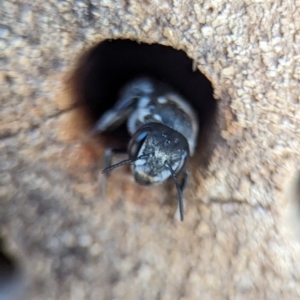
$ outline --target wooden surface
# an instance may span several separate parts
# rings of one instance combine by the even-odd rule
[[[24,273],[29,299],[277,299],[300,299],[299,235],[292,230],[299,224],[300,214],[293,214],[294,226],[290,225],[289,209],[291,201],[298,207],[300,199],[297,190],[298,181],[293,185],[290,180],[299,169],[300,157],[299,127],[300,123],[300,68],[299,1],[146,1],[142,3],[121,1],[83,1],[79,2],[35,1],[33,5],[22,1],[3,0],[0,7],[0,73],[1,95],[0,126],[0,231],[8,249],[19,261]],[[157,43],[183,50],[197,62],[197,67],[212,82],[219,107],[218,123],[221,137],[213,137],[215,146],[208,168],[205,172],[195,168],[189,190],[185,196],[187,205],[185,223],[180,223],[173,219],[174,207],[168,203],[169,189],[163,186],[147,188],[136,185],[126,168],[114,171],[108,182],[106,199],[101,198],[99,187],[99,163],[104,150],[101,141],[85,140],[82,133],[87,124],[80,108],[73,108],[74,100],[65,82],[80,54],[96,43],[107,38],[127,38],[150,43]]]

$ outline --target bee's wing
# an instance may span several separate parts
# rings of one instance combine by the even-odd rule
[[[93,130],[93,132],[100,132],[111,131],[115,129],[127,120],[130,115],[134,110],[137,104],[138,99],[135,97],[125,97],[127,98],[122,98],[118,101],[117,101],[115,105],[112,109],[105,112],[97,122]]]

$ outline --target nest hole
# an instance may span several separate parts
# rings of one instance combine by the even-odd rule
[[[195,157],[200,158],[198,162],[206,165],[212,152],[212,142],[214,134],[216,130],[217,101],[213,98],[213,89],[209,80],[198,70],[193,70],[193,60],[188,57],[184,51],[176,50],[171,47],[158,44],[150,44],[140,43],[130,40],[105,40],[84,53],[80,59],[71,77],[71,82],[74,98],[77,104],[84,108],[84,113],[91,127],[92,127],[105,111],[111,108],[118,99],[118,95],[123,86],[134,78],[141,76],[151,77],[164,82],[170,85],[182,95],[191,105],[199,116],[200,128],[196,153]],[[123,147],[127,145],[130,137],[127,131],[126,123],[118,129],[108,134],[101,135],[101,140],[107,147]]]
[[[21,295],[23,285],[20,267],[16,260],[7,250],[4,243],[3,238],[2,240],[0,236],[0,300],[4,300],[22,299],[17,297]]]

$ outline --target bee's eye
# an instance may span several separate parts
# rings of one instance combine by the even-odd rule
[[[138,130],[132,137],[128,147],[128,151],[130,159],[134,159],[137,157],[140,150],[148,134],[149,134],[150,128],[145,128]]]

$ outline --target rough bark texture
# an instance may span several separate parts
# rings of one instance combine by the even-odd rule
[[[1,233],[10,251],[16,255],[24,268],[29,288],[28,299],[252,299],[300,299],[299,243],[297,239],[291,239],[292,227],[299,226],[300,214],[289,215],[291,209],[300,201],[296,175],[300,162],[300,20],[300,1],[229,1],[221,0],[159,1],[86,0],[80,1],[17,1],[5,0],[0,3],[0,71],[1,93],[0,128],[0,214]],[[72,108],[73,102],[63,82],[81,52],[106,38],[128,38],[144,42],[157,43],[184,50],[213,84],[220,109],[218,119],[221,130],[221,138],[216,138],[211,161],[206,172],[196,172],[186,197],[187,203],[185,223],[178,223],[172,219],[172,209],[164,203],[168,193],[163,186],[147,189],[134,184],[125,169],[116,170],[110,177],[106,200],[100,198],[97,163],[101,158],[103,150],[100,143],[87,146],[79,133],[86,120],[80,118],[80,109]],[[295,179],[289,186],[289,180],[293,175]]]

